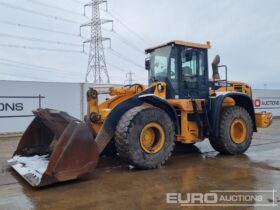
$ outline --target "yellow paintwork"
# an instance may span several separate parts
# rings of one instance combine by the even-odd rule
[[[102,124],[107,117],[110,112],[115,106],[142,91],[142,86],[134,87],[116,87],[110,88],[110,95],[114,97],[109,99],[98,105],[98,101],[97,99],[89,101],[90,113],[99,111],[98,112],[101,116],[99,121],[95,123],[92,123],[92,127],[97,134],[100,129]],[[180,111],[181,119],[180,117],[181,123],[181,134],[176,136],[177,141],[180,141],[186,143],[193,143],[204,139],[199,139],[197,123],[193,121],[188,121],[188,114],[194,113],[193,107],[191,99],[168,99],[167,101],[171,104],[178,110]],[[155,87],[154,94],[166,100],[166,83],[162,82],[155,82],[150,85]],[[199,113],[203,113],[202,107],[202,103],[206,103],[204,99],[195,99]],[[231,98],[227,97],[224,102],[222,106],[235,106],[235,101]],[[220,91],[224,90],[221,88]]]
[[[256,118],[257,127],[262,128],[266,128],[270,126],[272,122],[272,114],[268,112],[260,112],[255,114]]]
[[[221,87],[214,91],[215,90],[211,90],[210,89],[209,94],[212,95],[216,92],[235,91],[242,92],[252,97],[252,92],[250,86],[249,87],[246,83],[235,81],[229,81],[228,83],[234,84],[232,85],[234,86],[226,87]],[[261,112],[255,114],[257,127],[262,128],[266,128],[270,126],[272,122],[272,114],[267,112]],[[229,97],[226,97],[222,105],[222,107],[233,106],[235,105],[235,100]]]
[[[251,97],[252,97],[251,87],[247,84],[243,82],[237,81],[228,81],[228,84],[232,84],[232,86],[225,87],[225,86],[220,87],[216,90],[210,89],[209,92],[210,95],[214,95],[216,91],[217,92],[221,92],[232,91],[241,92],[246,94]]]
[[[115,106],[133,96],[141,92],[145,89],[143,85],[134,85],[136,86],[116,87],[111,87],[109,90],[109,94],[114,97],[112,97],[106,100],[102,103],[98,104],[98,97],[94,99],[94,98],[90,97],[88,103],[88,116],[92,113],[96,113],[100,115],[100,119],[98,122],[92,123],[91,122],[91,126],[95,133],[97,134],[101,128],[102,125],[104,121],[107,117],[110,112]],[[151,85],[151,86],[155,86],[155,92],[153,93],[164,99],[166,98],[166,84],[163,82],[156,82]]]
[[[191,99],[167,99],[167,101],[175,107],[179,108],[180,110],[185,111],[189,113],[193,113],[192,99],[191,101]],[[195,99],[195,100],[197,104],[198,111],[202,111],[202,103],[206,101],[203,99]]]
[[[160,124],[154,122],[146,125],[142,130],[140,136],[140,144],[142,149],[146,152],[150,154],[154,154],[158,152],[163,148],[165,141],[165,135],[164,130]]]
[[[132,93],[131,91],[130,94],[117,96],[111,98],[107,100],[100,104],[98,104],[98,97],[95,99],[91,97],[89,98],[88,103],[88,112],[87,116],[90,116],[91,113],[96,113],[100,115],[100,119],[99,121],[94,123],[90,123],[91,127],[93,130],[95,134],[97,134],[101,128],[104,121],[107,117],[111,110],[118,104],[127,99],[135,94],[136,94],[136,92]]]
[[[111,110],[112,109],[101,109],[99,113],[100,113],[101,117],[100,121],[103,122],[105,121]]]
[[[129,95],[133,95],[141,92],[145,89],[145,86],[143,85],[134,85],[136,86],[128,87],[111,87],[109,90],[110,95],[113,96]]]
[[[112,109],[118,104],[139,93],[144,90],[144,86],[141,85],[122,87],[110,87],[109,93],[112,97],[108,99],[102,103],[98,105],[98,99],[94,99],[90,98],[88,102],[88,113],[96,113],[100,115],[100,121],[90,124],[96,134],[99,132],[103,123]],[[175,107],[181,117],[180,116],[181,126],[181,133],[176,136],[176,140],[181,142],[188,143],[194,143],[203,140],[199,138],[199,133],[197,123],[188,119],[188,115],[194,113],[193,107],[191,99],[167,99],[170,104]],[[237,91],[245,93],[251,96],[251,88],[247,84],[240,82],[234,82],[230,81],[229,83],[234,84],[230,87],[221,87],[214,92],[230,91]],[[259,127],[268,127],[271,123],[271,118],[272,118],[270,113],[256,113],[257,125]],[[162,98],[162,99],[166,99],[166,83],[164,82],[155,82],[150,85],[155,87],[154,94]],[[229,97],[226,97],[222,105],[224,107],[231,106],[235,106],[235,100]],[[204,99],[195,99],[198,108],[198,112],[201,113],[203,112],[202,103],[206,103]],[[209,90],[210,95],[214,93],[213,90]],[[235,138],[235,141],[238,142],[238,138]],[[150,106],[152,105],[146,104],[144,104]]]
[[[192,121],[188,121],[188,114],[194,113],[194,111],[191,99],[177,99],[179,100],[173,99],[166,100],[171,104],[177,109],[181,111],[181,134],[176,137],[178,141],[180,141],[186,143],[193,143],[199,141],[203,139],[199,139],[197,123]],[[202,105],[205,101],[204,99],[197,99],[195,100],[197,104],[198,112],[201,113],[203,112]]]
[[[226,97],[223,102],[222,105],[223,109],[224,107],[235,106],[236,103],[234,99],[230,97]]]
[[[110,95],[114,97],[109,99],[98,105],[98,99],[91,99],[88,101],[89,113],[93,113],[94,112],[100,114],[100,121],[90,124],[96,134],[99,132],[103,123],[112,109],[117,105],[138,93],[142,92],[142,86],[132,87],[116,87],[110,88]],[[186,143],[194,143],[203,140],[199,138],[197,123],[193,121],[189,121],[188,114],[194,113],[191,99],[168,99],[167,101],[171,104],[180,112],[181,118],[180,117],[181,123],[181,134],[176,136],[176,140]],[[271,113],[256,113],[257,126],[264,128],[268,127],[271,123],[272,119]],[[150,85],[155,86],[155,90],[154,94],[166,100],[166,84],[163,82],[155,82]],[[235,106],[235,100],[229,97],[226,97],[222,105],[224,107],[231,106]],[[251,94],[250,87],[244,83],[234,82],[234,85],[238,85],[242,87],[241,91]],[[202,113],[202,103],[206,102],[202,99],[195,99],[198,108],[198,112]],[[235,91],[234,86],[226,88],[229,91]],[[225,87],[221,87],[215,92],[225,91]],[[235,138],[235,141],[238,142],[238,138]]]
[[[180,141],[186,143],[194,143],[198,141],[200,141],[203,139],[199,139],[198,130],[198,128],[196,122],[189,121],[188,118],[188,113],[190,112],[182,111],[181,112],[181,134],[177,136],[176,137],[177,141]]]
[[[237,144],[241,144],[246,140],[247,130],[246,124],[244,120],[240,118],[236,118],[232,123],[230,127],[230,135],[233,142]]]
[[[104,121],[107,117],[110,112],[115,106],[133,96],[141,91],[134,87],[122,87],[120,88],[110,88],[110,93],[113,97],[109,99],[98,105],[98,99],[92,99],[92,98],[88,101],[89,113],[95,112],[100,115],[100,119],[98,122],[90,123],[95,133],[98,133]],[[192,104],[191,99],[184,99],[178,100],[166,100],[171,104],[178,109],[181,110],[181,117],[182,131],[181,135],[177,135],[177,140],[187,143],[192,143],[200,140],[198,137],[198,132],[197,123],[190,121],[188,121],[187,116],[188,113],[193,113],[193,108]],[[150,85],[155,87],[154,94],[164,99],[166,98],[166,83],[162,82],[155,82]],[[198,99],[196,101],[198,107],[198,111],[202,113],[202,103],[206,100]]]
[[[93,113],[93,112],[97,113],[99,112],[98,101],[98,96],[94,97],[90,97],[90,99],[88,99],[88,113]],[[91,90],[94,91],[96,90]]]
[[[164,99],[166,99],[166,83],[164,82],[155,82],[150,86],[154,86],[156,87],[155,90],[154,94]]]

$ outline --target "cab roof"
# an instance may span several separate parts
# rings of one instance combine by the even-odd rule
[[[175,40],[176,41],[172,41],[165,43],[162,44],[151,48],[146,49],[145,52],[148,53],[158,48],[159,48],[173,44],[189,47],[204,49],[208,49],[211,48],[211,45],[209,41],[204,44],[188,42]]]

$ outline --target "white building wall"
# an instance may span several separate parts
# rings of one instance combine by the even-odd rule
[[[36,97],[40,95],[44,97],[41,101],[42,108],[50,108],[64,111],[77,118],[82,119],[87,112],[87,102],[86,93],[89,87],[93,87],[99,91],[106,94],[99,94],[99,103],[110,97],[107,93],[111,85],[94,86],[90,84],[70,83],[56,83],[34,82],[3,81],[2,81],[0,81],[0,133],[6,133],[23,132],[34,118],[27,115],[32,115],[32,110],[39,108],[39,98],[22,98],[27,96]],[[274,116],[280,116],[280,90],[253,90],[254,104],[257,112],[260,111],[267,111],[272,112]]]
[[[264,111],[271,112],[275,117],[280,116],[280,90],[259,89],[254,89],[256,90],[253,90],[253,94],[254,104],[256,112]]]
[[[4,81],[3,81],[0,81],[0,129],[0,133],[21,132],[25,130],[30,123],[34,117],[23,117],[26,115],[32,115],[32,110],[33,110],[39,107],[39,99],[35,98],[1,98],[2,97],[24,97],[28,96],[35,97],[40,95],[46,97],[41,100],[42,108],[51,108],[68,112],[71,115],[75,117],[80,118],[80,109],[81,105],[80,90],[80,84],[76,83],[55,83],[33,82]]]

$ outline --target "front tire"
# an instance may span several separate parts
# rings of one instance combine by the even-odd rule
[[[223,109],[221,115],[219,130],[219,134],[218,138],[211,138],[209,139],[212,146],[215,150],[223,154],[237,155],[246,152],[250,145],[252,140],[253,130],[253,125],[252,120],[248,112],[242,107],[235,106],[233,107],[228,107]]]
[[[117,126],[115,138],[115,142],[117,151],[121,157],[131,164],[139,168],[146,169],[150,169],[157,168],[164,164],[170,157],[174,148],[175,142],[175,138],[174,125],[168,114],[159,108],[139,106],[131,109],[124,114],[120,120]]]

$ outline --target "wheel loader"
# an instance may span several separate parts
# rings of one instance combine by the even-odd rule
[[[91,87],[87,93],[88,110],[84,120],[82,121],[71,116],[64,112],[50,109],[40,109],[33,111],[36,116],[23,135],[13,156],[8,162],[32,187],[38,187],[80,178],[94,171],[100,155],[107,145],[114,143],[118,154],[128,163],[142,169],[153,169],[162,166],[171,156],[176,142],[192,144],[208,139],[215,150],[223,154],[236,155],[244,153],[251,144],[253,132],[257,132],[257,127],[265,128],[270,126],[272,119],[271,113],[263,112],[255,113],[250,86],[242,82],[227,81],[227,66],[219,64],[221,59],[217,55],[212,63],[213,75],[209,80],[208,61],[208,51],[211,46],[209,42],[201,44],[179,41],[172,41],[146,50],[147,57],[145,65],[149,75],[149,87],[139,84],[127,85],[123,87],[111,87],[108,93],[112,96],[102,103],[98,103],[99,93]],[[219,73],[220,68],[226,69],[226,79],[221,79]]]

